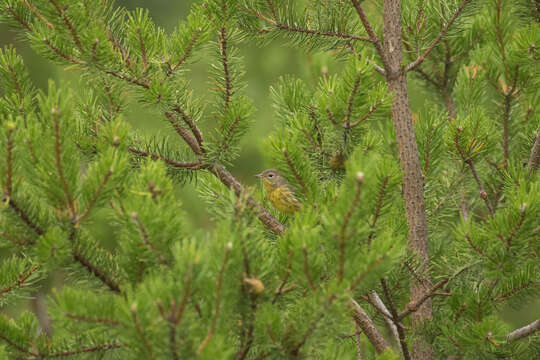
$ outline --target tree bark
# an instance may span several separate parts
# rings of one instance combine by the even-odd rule
[[[401,9],[400,0],[384,0],[384,50],[388,64],[386,71],[387,81],[394,95],[393,100],[392,112],[399,155],[403,172],[403,189],[406,215],[409,229],[408,244],[408,249],[410,253],[417,257],[421,265],[417,274],[422,279],[422,283],[416,282],[415,277],[411,278],[410,292],[411,302],[419,300],[430,287],[428,268],[429,262],[427,223],[425,210],[423,182],[416,139],[414,129],[406,80],[406,71],[402,65],[402,46]],[[413,343],[412,350],[412,357],[416,360],[433,360],[433,351],[430,345],[418,337]],[[425,320],[431,318],[432,312],[432,301],[428,298],[412,316],[412,323],[413,329],[420,328]]]

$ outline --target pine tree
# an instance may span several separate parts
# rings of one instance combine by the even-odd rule
[[[376,1],[205,0],[193,6],[187,19],[169,34],[154,24],[146,10],[127,11],[108,0],[0,0],[0,19],[18,28],[36,52],[52,62],[80,73],[86,92],[74,94],[69,85],[49,82],[47,92],[36,89],[21,58],[11,46],[0,51],[0,182],[2,197],[0,216],[0,309],[33,297],[48,278],[61,272],[66,278],[63,287],[50,293],[45,308],[52,322],[29,310],[14,318],[0,314],[0,359],[86,358],[91,359],[272,359],[295,358],[342,359],[531,359],[540,352],[540,318],[519,329],[510,329],[501,315],[508,306],[532,309],[539,293],[540,141],[538,50],[540,31],[537,5],[526,0]],[[277,213],[259,191],[244,187],[228,169],[238,157],[241,139],[255,118],[252,102],[246,93],[239,44],[253,41],[263,46],[273,39],[312,53],[330,53],[342,67],[338,74],[321,74],[315,87],[288,75],[270,89],[279,125],[265,141],[268,164],[280,170],[293,186],[304,207],[292,217]],[[124,116],[127,96],[159,113],[183,143],[147,136],[131,129]],[[202,205],[211,213],[216,225],[212,231],[188,231],[186,212],[174,190],[194,181]],[[210,56],[213,95],[194,94],[185,72],[203,56]],[[114,222],[114,245],[107,248],[91,229],[101,213]],[[427,92],[419,113],[413,113],[408,99],[412,81]]]

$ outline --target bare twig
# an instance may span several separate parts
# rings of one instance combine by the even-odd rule
[[[486,205],[491,215],[495,214],[494,213],[494,210],[489,200],[488,195],[484,188],[482,183],[476,171],[474,164],[471,159],[470,159],[465,160],[465,161],[469,167],[478,186],[480,191],[480,197],[482,198]]]
[[[400,321],[405,317],[411,313],[417,311],[420,306],[428,299],[436,294],[436,291],[447,283],[449,280],[449,278],[442,280],[437,283],[430,288],[422,297],[413,302],[407,303],[407,309],[403,311],[397,316],[397,320]]]
[[[392,319],[397,329],[401,351],[405,360],[411,360],[411,356],[409,352],[408,346],[404,330],[400,322],[400,320],[393,302],[392,297],[389,290],[387,285],[385,279],[381,279],[381,283],[385,296],[387,300],[390,312],[392,316]]]
[[[395,339],[399,346],[400,351],[403,353],[403,349],[401,347],[401,343],[400,343],[398,331],[396,326],[392,320],[392,316],[385,305],[382,300],[379,296],[376,291],[371,291],[368,296],[371,301],[371,304],[375,306],[377,310],[378,310],[384,315],[383,317],[388,327],[391,331]]]
[[[507,341],[511,342],[512,341],[518,340],[531,335],[535,333],[536,331],[540,330],[540,319],[538,319],[527,325],[513,331],[509,333],[506,337]]]
[[[350,305],[352,313],[353,318],[355,322],[362,330],[370,342],[374,347],[377,353],[380,354],[384,352],[389,346],[384,338],[362,307],[353,299],[351,297],[350,301]]]

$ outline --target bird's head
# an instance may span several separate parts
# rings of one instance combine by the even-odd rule
[[[274,189],[281,186],[285,186],[288,184],[287,181],[281,174],[278,170],[274,169],[267,169],[260,173],[255,176],[263,180],[266,189]]]

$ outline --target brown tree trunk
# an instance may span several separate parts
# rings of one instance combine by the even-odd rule
[[[417,301],[431,286],[428,273],[429,262],[427,223],[424,202],[424,196],[423,181],[408,94],[406,79],[406,71],[402,65],[401,8],[400,0],[384,0],[384,50],[388,64],[386,74],[389,85],[394,94],[392,112],[400,160],[403,172],[403,190],[407,220],[409,228],[408,249],[422,264],[415,275],[411,277],[410,294],[411,302]],[[413,343],[412,351],[413,359],[418,360],[433,360],[433,352],[430,345],[418,337]],[[420,327],[425,320],[431,318],[432,312],[431,300],[427,299],[412,316],[413,329]],[[422,283],[417,282],[416,277],[422,279]]]

